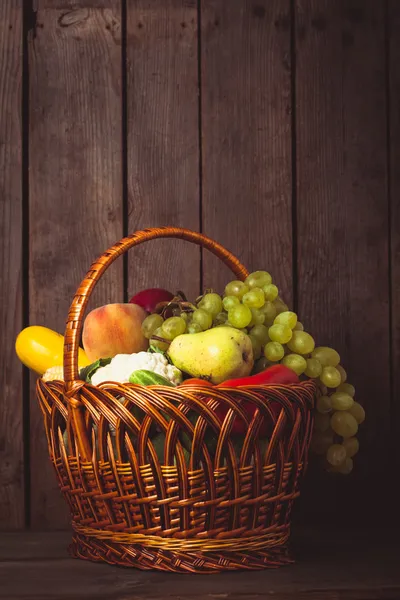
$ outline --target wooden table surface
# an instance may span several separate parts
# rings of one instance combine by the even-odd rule
[[[262,598],[272,598],[276,600],[373,600],[400,599],[400,545],[396,540],[395,531],[359,531],[355,532],[335,530],[297,530],[293,537],[293,548],[298,562],[294,565],[276,570],[247,573],[243,572],[220,575],[178,575],[141,571],[91,563],[69,558],[67,551],[70,536],[69,532],[42,533],[38,532],[14,533],[0,533],[0,598],[10,600],[65,600],[73,599],[120,600],[156,600],[172,598],[191,600],[256,600]]]

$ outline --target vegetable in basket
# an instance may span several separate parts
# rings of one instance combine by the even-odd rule
[[[139,383],[139,380],[133,376],[134,372],[142,371],[144,370],[161,376],[174,385],[178,385],[182,380],[182,374],[179,369],[169,363],[166,357],[162,353],[141,352],[130,354],[119,354],[111,359],[107,359],[107,364],[94,363],[93,367],[86,375],[85,380],[91,382],[94,386],[107,381],[122,383]],[[149,385],[142,377],[143,381],[142,385]],[[151,385],[161,385],[155,382]]]
[[[41,375],[42,375],[49,369],[53,367],[58,367],[63,364],[64,336],[46,327],[34,325],[26,327],[18,334],[15,344],[16,353],[21,362],[30,369]],[[78,356],[78,363],[79,367],[83,367],[91,363],[83,349],[79,347]]]
[[[217,387],[238,388],[242,386],[265,385],[283,385],[299,383],[299,378],[295,372],[289,368],[280,364],[272,366],[261,372],[246,378],[241,378],[224,381]],[[245,435],[247,428],[246,423],[238,418],[236,418],[232,427],[232,433]],[[251,420],[257,409],[256,405],[252,401],[244,400],[242,403],[243,409]],[[259,435],[265,435],[270,434],[271,424],[264,419],[260,428]],[[279,404],[275,402],[271,402],[270,407],[276,417],[279,415],[281,408]],[[217,410],[217,414],[221,419],[225,418],[227,412],[226,408],[220,406]]]
[[[237,388],[258,385],[283,385],[299,383],[299,378],[294,371],[280,364],[274,365],[257,374],[247,377],[243,377],[224,381],[216,386],[218,388]],[[236,417],[234,420],[231,431],[232,435],[245,435],[248,427],[244,421]],[[244,399],[241,403],[242,408],[251,421],[257,409],[256,405],[251,401]],[[210,382],[199,379],[188,379],[181,385],[214,386]],[[228,411],[227,407],[220,404],[215,410],[216,415],[223,421]],[[264,436],[270,433],[270,424],[264,419],[259,432],[259,436]],[[280,405],[275,402],[271,402],[270,406],[275,415],[278,416],[280,411]]]

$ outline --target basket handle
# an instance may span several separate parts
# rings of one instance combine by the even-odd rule
[[[121,255],[134,246],[153,239],[162,238],[178,238],[197,244],[209,250],[224,262],[240,280],[244,280],[248,273],[246,269],[235,256],[218,243],[203,234],[186,229],[173,227],[162,227],[160,228],[151,228],[136,232],[115,244],[93,263],[77,290],[69,310],[64,339],[64,378],[66,385],[67,396],[70,397],[74,387],[74,383],[78,378],[78,352],[79,342],[86,307],[95,286],[108,267]]]

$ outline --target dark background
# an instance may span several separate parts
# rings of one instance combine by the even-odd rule
[[[62,333],[72,296],[93,260],[123,235],[141,228],[164,225],[182,226],[207,233],[236,254],[250,270],[266,268],[272,273],[286,302],[297,310],[301,320],[319,343],[335,346],[367,412],[367,420],[360,430],[361,449],[350,477],[338,479],[310,466],[296,517],[302,520],[389,522],[396,503],[394,492],[398,471],[400,424],[400,226],[400,3],[396,0],[88,0],[72,2],[66,0],[0,1],[0,499],[0,529],[51,529],[67,527],[68,515],[49,462],[41,415],[28,376],[13,353],[16,334],[27,324],[43,324]],[[194,298],[203,287],[222,289],[230,276],[215,258],[186,243],[169,240],[142,245],[109,269],[89,306],[121,301],[141,288],[155,285],[184,290]]]

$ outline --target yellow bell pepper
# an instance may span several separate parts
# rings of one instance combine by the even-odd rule
[[[64,336],[48,328],[41,326],[29,326],[22,330],[17,337],[15,347],[17,355],[21,362],[30,369],[41,375],[43,375],[49,368],[63,364],[63,358]],[[78,356],[78,366],[81,368],[90,364],[90,362],[84,350],[79,347]]]

